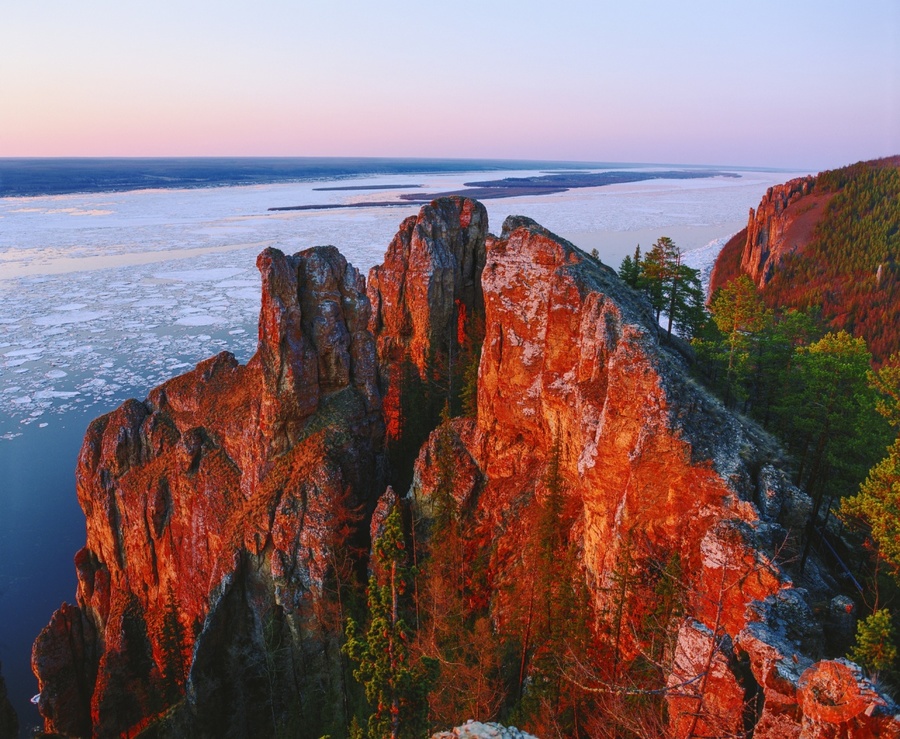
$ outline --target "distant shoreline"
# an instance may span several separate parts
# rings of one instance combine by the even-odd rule
[[[208,158],[0,158],[0,198],[87,194],[155,189],[187,189],[246,186],[303,182],[327,182],[369,177],[476,172],[500,172],[514,170],[546,170],[563,168],[590,169],[649,165],[628,165],[604,163],[483,159],[424,159],[341,157],[212,157]]]
[[[149,158],[0,158],[0,198],[29,197],[148,190],[188,189],[316,182],[339,182],[343,180],[381,176],[446,174],[451,173],[504,172],[527,170],[542,172],[542,176],[566,177],[583,173],[587,170],[621,170],[674,169],[704,172],[722,171],[781,171],[763,167],[622,162],[584,162],[533,160],[354,157],[171,157]],[[373,185],[368,189],[382,189]]]
[[[291,206],[285,206],[271,207],[266,210],[271,212],[280,211],[301,211],[324,210],[381,207],[413,206],[417,203],[406,201],[373,201],[367,202],[336,204],[311,204]]]

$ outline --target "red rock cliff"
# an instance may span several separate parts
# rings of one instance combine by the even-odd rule
[[[500,238],[489,237],[483,279],[486,332],[479,371],[477,420],[454,422],[456,498],[468,510],[490,557],[495,586],[491,598],[495,618],[503,621],[504,583],[516,578],[523,544],[522,513],[532,499],[543,496],[548,463],[557,448],[565,493],[579,513],[575,527],[594,602],[602,612],[624,546],[636,560],[677,552],[690,581],[688,613],[679,633],[670,683],[687,686],[673,691],[670,701],[671,736],[716,735],[744,730],[749,684],[759,696],[755,737],[799,736],[802,725],[810,736],[825,736],[835,728],[819,709],[815,691],[804,688],[804,671],[821,652],[821,627],[814,620],[804,592],[794,589],[775,558],[775,547],[802,518],[807,501],[770,463],[776,452],[763,435],[738,421],[692,382],[657,342],[657,329],[644,304],[607,268],[528,219],[510,218]],[[866,714],[853,713],[862,737],[896,729],[891,703],[842,673],[841,680],[866,694]],[[413,492],[424,508],[438,478],[435,434],[418,459]],[[740,658],[749,663],[750,677],[736,667]]]
[[[368,280],[368,295],[372,304],[370,327],[378,346],[379,374],[384,400],[388,439],[401,439],[410,420],[401,407],[401,385],[409,385],[409,373],[418,381],[447,383],[452,356],[460,351],[461,338],[482,310],[481,276],[484,265],[488,221],[485,207],[477,201],[455,196],[436,200],[422,208],[418,216],[407,218],[388,247],[383,264],[372,268]],[[426,419],[424,423],[429,430],[434,424]],[[417,437],[414,441],[416,449],[423,439]]]
[[[833,193],[817,193],[815,189],[816,177],[808,176],[768,188],[757,209],[750,209],[747,227],[723,248],[711,275],[710,294],[740,274],[748,274],[759,288],[763,288],[771,279],[785,255],[802,248],[809,240]]]
[[[368,331],[369,307],[362,278],[333,247],[317,247],[291,257],[269,248],[257,260],[264,281],[257,353],[245,367],[225,352],[153,390],[145,402],[130,401],[90,425],[78,462],[76,489],[87,520],[87,545],[77,556],[78,580],[77,606],[63,605],[35,642],[33,663],[41,688],[40,708],[47,730],[78,736],[134,735],[174,705],[182,707],[179,732],[245,735],[276,732],[270,717],[293,705],[302,682],[271,688],[283,665],[267,660],[266,643],[276,637],[297,659],[306,644],[326,641],[312,616],[320,611],[334,554],[365,534],[365,522],[353,523],[352,508],[372,509],[383,487],[380,463],[383,434],[373,338]],[[319,691],[334,677],[324,657],[302,657],[305,674],[316,673]]]

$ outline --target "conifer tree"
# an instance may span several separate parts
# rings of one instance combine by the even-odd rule
[[[894,428],[898,436],[888,450],[888,455],[872,468],[856,495],[842,501],[841,516],[846,520],[859,519],[867,525],[878,556],[889,565],[896,579],[900,582],[900,354],[894,354],[881,369],[869,374],[869,382],[874,389],[882,394],[876,409]]]
[[[639,288],[642,274],[642,261],[640,245],[635,248],[634,256],[626,255],[621,263],[618,274],[621,279],[631,287],[637,289]]]
[[[889,669],[896,661],[898,651],[896,645],[896,636],[890,613],[887,609],[879,609],[857,624],[857,643],[851,650],[848,656],[868,671],[871,676],[877,678],[879,674]]]
[[[707,319],[703,292],[698,270],[693,269],[682,263],[682,251],[669,237],[660,237],[644,258],[640,259],[640,248],[636,249],[634,257],[628,256],[623,260],[619,275],[632,287],[643,289],[649,298],[658,323],[664,312],[667,318],[667,335],[671,336],[673,331],[686,338],[695,336]]]
[[[712,301],[712,314],[714,323],[724,338],[727,391],[726,402],[746,397],[745,386],[751,370],[750,363],[754,341],[765,326],[769,316],[753,282],[744,274],[717,292]]]
[[[411,573],[403,534],[400,507],[395,505],[385,520],[383,532],[374,543],[374,570],[368,590],[369,626],[363,631],[353,619],[348,619],[346,651],[359,664],[353,675],[363,686],[372,712],[368,721],[368,739],[413,739],[422,736],[427,728],[428,694],[434,678],[435,664],[427,658],[414,660],[410,652],[411,631],[405,618],[410,594]]]
[[[578,564],[577,550],[570,537],[574,516],[567,506],[565,481],[561,471],[562,440],[557,436],[547,464],[543,482],[545,496],[538,502],[536,521],[527,550],[528,581],[520,583],[520,597],[527,598],[527,612],[521,644],[521,659],[519,667],[519,700],[513,719],[522,722],[538,735],[578,736],[583,697],[566,675],[572,668],[572,657],[580,659],[587,652],[590,614],[587,591]]]
[[[705,306],[705,296],[700,279],[700,271],[682,264],[678,268],[678,281],[670,300],[670,325],[674,325],[677,333],[682,337],[689,340],[698,334],[710,318]]]
[[[426,525],[417,530],[417,543],[420,547],[422,566],[417,582],[420,601],[421,622],[415,647],[420,653],[436,660],[441,667],[429,700],[433,720],[444,725],[458,721],[461,714],[483,719],[492,718],[504,695],[499,673],[500,660],[484,601],[473,596],[473,583],[476,579],[474,564],[467,553],[467,541],[462,512],[456,498],[457,472],[454,451],[454,436],[449,417],[449,406],[445,406],[442,423],[435,432],[433,449],[436,478],[429,497],[428,518],[423,521]]]
[[[662,312],[669,306],[675,283],[676,270],[680,257],[680,251],[669,237],[660,237],[643,260],[641,264],[642,283],[655,313],[655,319],[658,324]]]

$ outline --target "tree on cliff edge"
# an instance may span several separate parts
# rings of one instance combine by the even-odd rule
[[[633,288],[644,291],[649,299],[658,323],[662,314],[667,316],[667,335],[671,336],[673,328],[681,337],[692,338],[707,320],[704,304],[704,295],[699,277],[699,272],[682,263],[682,250],[668,237],[660,237],[645,257],[641,258],[640,246],[636,248],[634,256],[625,256],[619,270],[619,277]]]

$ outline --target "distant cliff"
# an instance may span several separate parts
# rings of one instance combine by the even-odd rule
[[[876,691],[853,665],[833,659],[832,622],[813,613],[812,601],[839,619],[847,611],[825,566],[812,556],[805,590],[794,586],[789,562],[811,501],[786,480],[774,442],[753,426],[729,413],[690,379],[679,359],[662,349],[649,306],[608,268],[527,218],[511,216],[492,237],[482,205],[460,197],[435,201],[403,225],[367,284],[333,247],[317,247],[289,257],[271,248],[259,256],[263,290],[258,351],[245,367],[224,353],[91,424],[77,469],[79,498],[87,519],[88,542],[77,558],[77,605],[63,605],[35,643],[33,658],[46,730],[74,736],[198,736],[345,735],[349,703],[360,698],[338,649],[350,594],[344,586],[366,572],[366,551],[393,495],[383,495],[388,479],[410,478],[411,521],[421,523],[449,504],[464,554],[457,569],[469,613],[481,613],[479,651],[492,673],[444,673],[468,691],[490,680],[517,687],[519,705],[538,690],[540,659],[552,666],[571,657],[561,640],[556,655],[534,651],[536,561],[569,567],[564,584],[583,583],[585,601],[566,600],[571,619],[584,624],[584,662],[608,648],[627,670],[643,665],[668,705],[667,733],[674,737],[736,735],[750,730],[758,738],[899,735],[894,705]],[[610,626],[642,623],[665,582],[660,572],[677,580],[681,601],[662,621],[666,648],[649,645],[638,631]],[[566,683],[592,721],[604,721],[602,694],[616,691],[587,670]],[[551,497],[566,528],[540,541],[558,544],[545,560],[535,560],[535,531]],[[445,419],[464,393],[461,365],[472,361],[475,397],[464,405],[475,416]],[[516,622],[526,625],[512,655],[515,676],[496,668],[510,653],[491,656]]]
[[[774,309],[820,307],[823,319],[835,330],[843,329],[864,338],[876,359],[883,359],[900,348],[900,226],[900,157],[861,163],[788,182],[769,189],[756,210],[751,209],[747,227],[726,244],[716,262],[711,277],[710,294],[742,273],[748,275],[761,291],[767,303]]]

